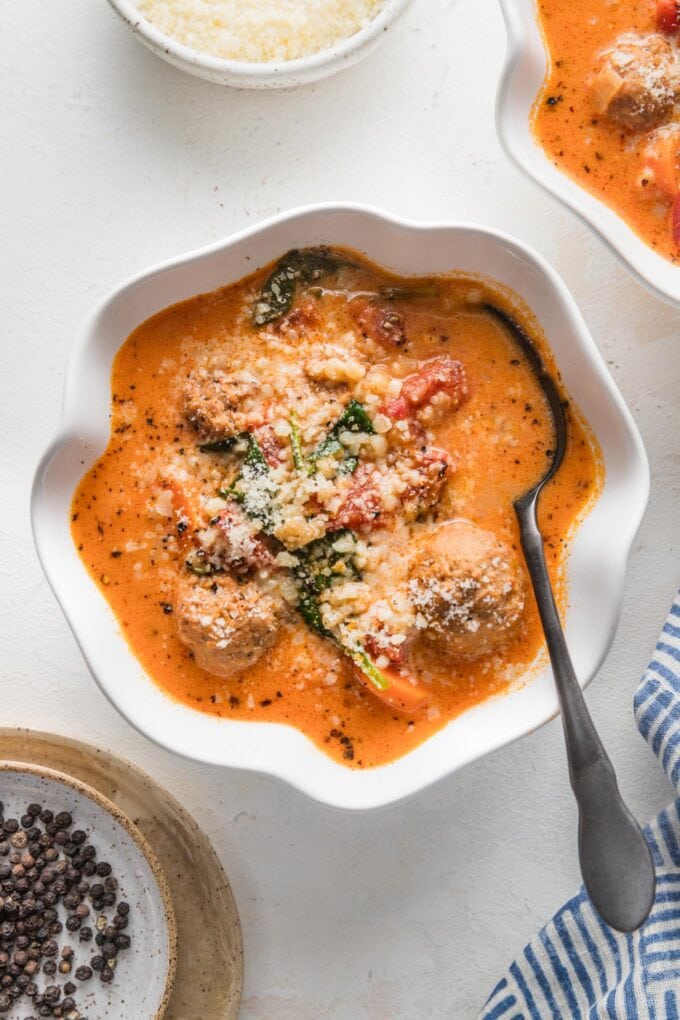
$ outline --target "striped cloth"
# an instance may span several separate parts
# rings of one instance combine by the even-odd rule
[[[478,1020],[676,1020],[680,1020],[680,798],[645,829],[657,869],[657,895],[651,915],[642,929],[631,935],[621,934],[606,926],[594,910],[583,888],[539,933],[525,949],[493,991]],[[637,690],[634,701],[636,724],[660,761],[676,791],[680,794],[680,592],[668,616],[651,662]]]

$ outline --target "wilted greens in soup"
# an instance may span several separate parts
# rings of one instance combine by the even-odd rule
[[[374,766],[403,754],[466,708],[508,687],[525,675],[541,648],[541,632],[520,554],[513,500],[541,475],[552,454],[553,432],[541,390],[503,323],[486,309],[489,303],[516,317],[542,342],[536,324],[511,296],[489,283],[462,275],[410,280],[394,277],[349,250],[315,249],[289,253],[278,264],[230,286],[168,308],[139,326],[121,347],[112,372],[112,429],[109,447],[83,479],[73,499],[73,538],[145,669],[166,692],[197,709],[224,717],[285,722],[302,730],[331,756],[352,767]],[[564,465],[542,499],[542,521],[553,580],[559,587],[571,529],[595,497],[601,480],[597,447],[569,402],[570,442]]]

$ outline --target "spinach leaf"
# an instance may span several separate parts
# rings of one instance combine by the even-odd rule
[[[274,523],[274,503],[275,489],[273,485],[250,484],[269,474],[269,468],[259,443],[253,434],[245,433],[239,436],[247,442],[247,447],[241,470],[229,487],[218,490],[218,494],[223,498],[233,500],[241,505],[245,514],[252,519],[259,521],[265,534],[272,530]]]
[[[298,284],[307,285],[347,264],[347,260],[323,247],[305,249],[298,249],[288,252],[277,264],[264,284],[260,297],[255,304],[252,316],[253,325],[261,327],[284,316],[292,307]]]
[[[349,431],[355,433],[360,433],[374,434],[375,430],[371,421],[363,405],[353,398],[347,405],[343,413],[334,426],[333,431],[337,434],[343,431]]]
[[[342,529],[312,542],[300,549],[294,554],[298,562],[292,572],[300,591],[306,595],[316,596],[333,585],[336,580],[358,579],[360,575],[354,561],[356,534],[348,529]],[[334,546],[348,538],[352,541],[352,548],[347,551],[338,551]],[[344,564],[341,569],[336,569],[340,563]]]
[[[296,469],[301,472],[304,468],[304,457],[302,449],[301,435],[301,431],[298,417],[295,411],[291,411],[289,422],[291,431],[290,434],[293,462]]]
[[[345,654],[349,656],[362,672],[376,688],[383,691],[389,689],[390,684],[387,679],[371,659],[363,647],[358,643],[353,646],[340,645]]]
[[[258,441],[252,433],[247,435],[248,444],[246,454],[244,460],[244,466],[248,467],[257,474],[268,473],[269,467],[263,453]]]
[[[325,438],[310,455],[309,459],[313,473],[316,468],[316,462],[321,459],[345,450],[345,460],[338,470],[342,474],[353,474],[358,465],[358,458],[348,453],[339,438],[343,432],[374,434],[375,430],[371,420],[362,404],[353,398],[345,408],[342,414],[332,427]]]
[[[320,459],[327,457],[344,450],[344,448],[335,434],[333,429],[310,455],[310,460],[313,465]]]
[[[339,540],[350,537],[356,542],[356,534],[346,529],[314,541],[297,552],[298,565],[292,571],[300,595],[297,610],[309,628],[320,636],[332,641],[361,671],[379,691],[389,689],[390,683],[360,644],[346,645],[336,635],[324,625],[319,604],[319,595],[333,584],[336,579],[360,578],[360,574],[354,562],[354,550],[340,552],[333,547]],[[346,569],[339,575],[333,568],[343,560]]]
[[[312,596],[304,596],[298,604],[297,608],[305,623],[316,633],[323,637],[334,640],[334,635],[324,626],[321,615],[318,603]]]
[[[247,438],[248,433],[243,433],[199,444],[199,449],[201,452],[216,453],[222,453],[231,451],[239,440]]]

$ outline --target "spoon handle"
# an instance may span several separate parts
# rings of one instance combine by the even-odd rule
[[[650,850],[637,822],[626,806],[619,791],[613,767],[594,725],[576,676],[566,643],[547,568],[542,537],[536,519],[536,500],[527,503],[519,502],[516,506],[520,524],[521,542],[542,622],[561,707],[571,784],[579,809],[579,856],[584,884],[592,902],[604,920],[612,927],[621,931],[634,931],[644,923],[653,905],[655,893],[655,872]]]

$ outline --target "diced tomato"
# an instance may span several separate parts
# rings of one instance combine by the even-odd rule
[[[357,316],[357,324],[364,337],[368,338],[387,348],[402,347],[407,343],[407,336],[403,317],[393,309],[373,300],[361,304]]]
[[[313,298],[299,300],[292,310],[273,326],[279,332],[291,330],[299,334],[313,329],[318,326],[320,321],[318,304]]]
[[[643,159],[646,171],[651,171],[653,184],[670,197],[674,197],[680,188],[680,129],[675,126],[670,126],[655,133],[650,139],[643,152]]]
[[[281,448],[272,427],[266,424],[262,424],[253,429],[253,433],[260,447],[269,467],[276,467],[280,465]]]
[[[219,549],[229,568],[237,573],[246,573],[251,570],[269,568],[274,565],[274,556],[264,541],[258,536],[253,535],[248,521],[239,507],[232,503],[219,513],[210,523],[220,530],[224,538],[224,549]]]
[[[680,2],[677,0],[657,0],[656,7],[656,23],[659,30],[670,34],[674,34],[680,32]]]
[[[416,468],[419,478],[418,482],[409,486],[404,496],[404,502],[415,503],[421,509],[429,509],[435,506],[439,500],[450,471],[454,466],[454,458],[446,451],[434,447],[430,447],[419,451],[416,457]]]
[[[373,474],[373,470],[370,465],[360,465],[355,472],[352,485],[334,519],[330,522],[328,530],[332,532],[346,528],[352,530],[372,523],[377,524],[381,519],[383,512],[379,493]]]
[[[353,665],[354,673],[359,682],[374,695],[393,709],[403,713],[410,713],[415,712],[423,706],[427,699],[427,689],[423,686],[412,683],[410,678],[393,667],[389,667],[381,670],[382,675],[389,681],[389,688],[382,690],[376,687],[357,665]]]
[[[675,196],[672,211],[672,235],[675,245],[680,248],[680,190]]]
[[[453,407],[458,407],[464,401],[468,394],[465,370],[462,363],[444,354],[423,363],[416,372],[406,377],[403,382],[400,396],[386,402],[383,409],[388,416],[395,420],[402,420],[411,416],[419,409],[430,402],[437,393],[446,393],[451,399]]]
[[[407,642],[396,645],[384,640],[380,641],[379,636],[368,635],[365,640],[365,648],[374,659],[382,655],[386,656],[393,664],[398,665],[404,661],[405,651]]]

